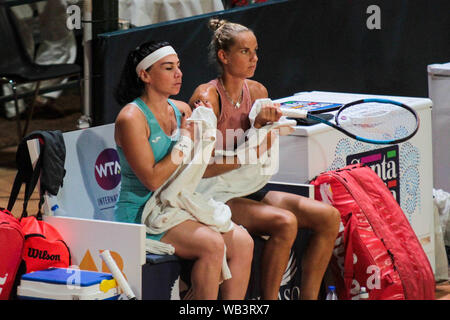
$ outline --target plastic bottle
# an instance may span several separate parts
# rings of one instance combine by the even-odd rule
[[[61,208],[60,208],[58,204],[56,204],[51,207],[51,211],[53,212],[53,216],[67,216],[67,213]]]
[[[335,286],[328,286],[328,291],[326,296],[326,300],[338,300],[338,299]]]

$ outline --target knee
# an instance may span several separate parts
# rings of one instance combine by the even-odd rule
[[[239,226],[235,226],[233,233],[232,241],[227,243],[226,241],[227,248],[226,246],[227,261],[232,265],[236,267],[240,270],[239,272],[247,271],[250,272],[251,265],[253,257],[254,243],[252,238],[245,229]]]
[[[279,238],[292,243],[295,239],[297,235],[298,228],[298,224],[296,216],[290,211],[282,210],[276,216],[273,221],[272,229],[273,231],[270,236]]]
[[[327,206],[327,208],[325,211],[325,219],[324,228],[326,228],[326,231],[333,235],[333,236],[337,236],[338,234],[341,221],[341,217],[340,213],[335,207],[331,206]]]
[[[251,236],[245,229],[241,227],[237,227],[239,231],[239,233],[236,245],[235,251],[237,251],[241,258],[241,259],[251,261],[253,256],[254,244],[253,238]]]
[[[223,239],[220,233],[214,232],[212,231],[202,244],[202,245],[199,249],[198,254],[199,258],[207,259],[213,261],[221,262],[223,258],[225,244]]]

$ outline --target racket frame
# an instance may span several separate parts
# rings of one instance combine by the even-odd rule
[[[417,132],[419,128],[420,124],[420,120],[415,110],[408,106],[400,102],[392,100],[386,99],[371,98],[369,99],[362,99],[351,102],[344,105],[339,109],[334,118],[335,124],[314,115],[308,112],[306,117],[310,119],[315,120],[322,123],[332,127],[337,130],[350,137],[356,140],[368,143],[375,144],[395,144],[403,142],[413,137]],[[364,103],[370,103],[368,102],[383,103],[387,103],[396,105],[401,107],[407,110],[413,114],[416,120],[416,128],[412,133],[407,136],[400,139],[382,140],[369,139],[362,137],[356,135],[347,131],[341,127],[340,127],[338,118],[341,112],[346,109],[354,105]]]

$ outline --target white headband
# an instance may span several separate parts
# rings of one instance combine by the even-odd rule
[[[136,72],[139,77],[140,70],[145,70],[159,60],[170,54],[176,54],[176,53],[172,46],[165,46],[156,50],[147,56],[142,60],[139,63],[136,68]]]

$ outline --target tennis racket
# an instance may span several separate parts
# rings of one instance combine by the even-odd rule
[[[339,109],[334,118],[334,123],[325,120],[304,110],[281,108],[283,115],[292,118],[305,118],[312,119],[332,127],[350,137],[359,141],[374,144],[393,144],[403,142],[413,137],[416,133],[419,127],[419,119],[415,111],[410,107],[402,103],[396,101],[385,99],[362,99],[344,105]]]
[[[120,270],[115,261],[112,257],[110,251],[108,250],[103,250],[100,255],[103,260],[112,274],[114,279],[118,282],[119,286],[123,291],[129,300],[136,300],[136,297],[133,292],[127,281]]]

